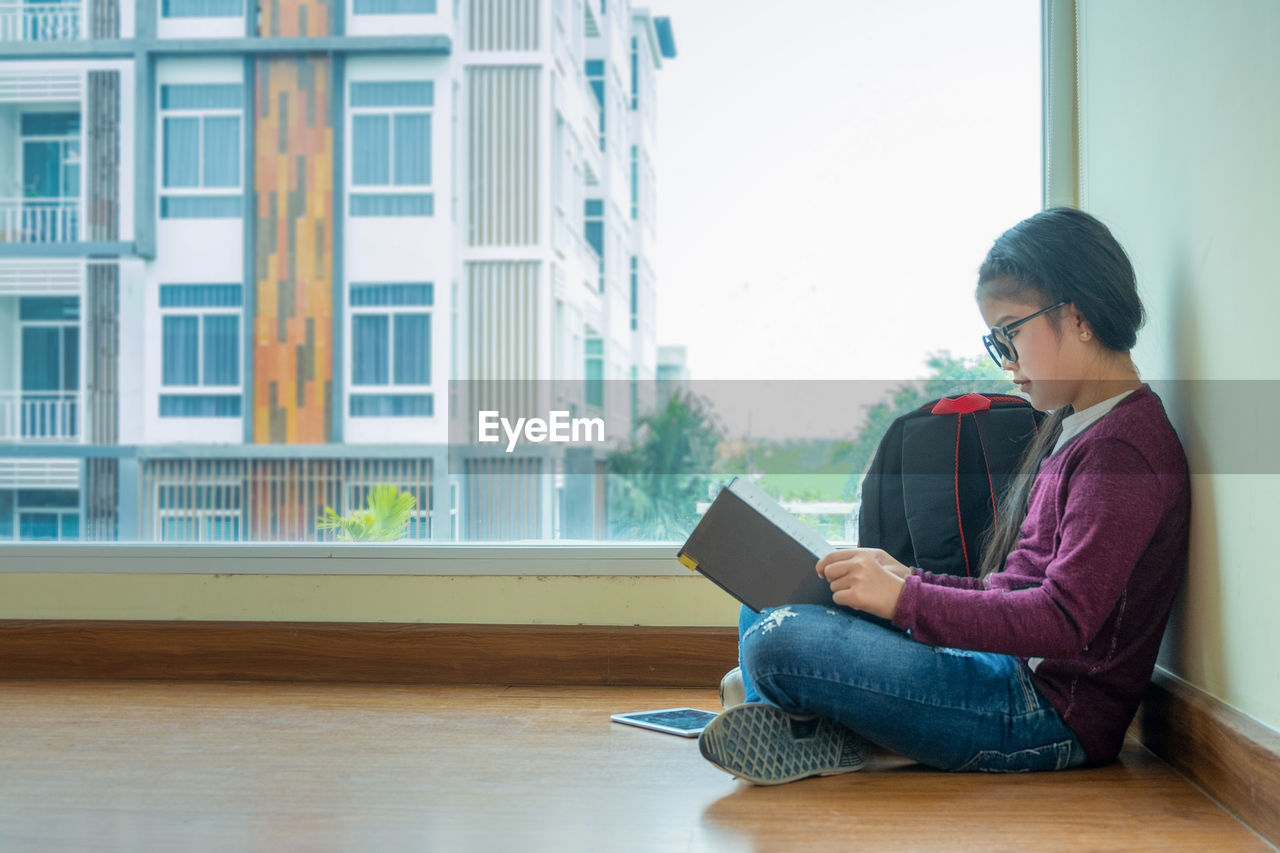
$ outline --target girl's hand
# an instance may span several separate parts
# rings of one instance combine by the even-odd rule
[[[857,609],[891,621],[895,613],[905,580],[913,572],[881,549],[869,548],[856,548],[833,552],[820,559],[816,567],[817,573],[829,582],[835,603]]]

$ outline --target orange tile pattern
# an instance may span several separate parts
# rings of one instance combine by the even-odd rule
[[[262,4],[259,25],[259,35],[292,37],[305,36],[324,36],[333,34],[334,10],[334,0],[267,0]]]
[[[332,61],[317,56],[261,59],[256,65],[254,173],[257,289],[254,328],[254,405],[253,438],[255,443],[325,443],[332,439],[333,345],[334,132],[331,111]]]

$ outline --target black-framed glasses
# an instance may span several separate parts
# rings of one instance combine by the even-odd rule
[[[1041,315],[1067,305],[1069,302],[1063,301],[1040,310],[1006,325],[991,328],[991,334],[983,336],[983,342],[988,352],[998,366],[1003,368],[1003,361],[1007,359],[1010,363],[1016,363],[1018,359],[1017,351],[1012,342],[1011,332],[1020,326]]]

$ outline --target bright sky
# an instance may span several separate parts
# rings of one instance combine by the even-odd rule
[[[651,11],[671,16],[679,55],[659,70],[657,172],[659,344],[686,344],[693,379],[919,378],[925,353],[943,348],[965,355],[981,354],[984,329],[972,298],[977,268],[996,235],[1041,207],[1040,3],[1033,0],[794,0],[700,0],[679,4],[657,1]]]

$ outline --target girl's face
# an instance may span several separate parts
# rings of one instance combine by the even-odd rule
[[[1067,305],[1030,320],[1008,333],[1019,360],[1012,362],[1005,358],[1002,367],[1012,373],[1012,379],[1029,398],[1034,407],[1041,410],[1053,410],[1074,401],[1079,393],[1083,375],[1079,336],[1064,333],[1078,318],[1073,306]],[[1016,298],[1003,298],[979,295],[979,309],[988,327],[1006,326],[1041,310],[1050,304]],[[991,292],[998,292],[1000,288],[991,288]]]

